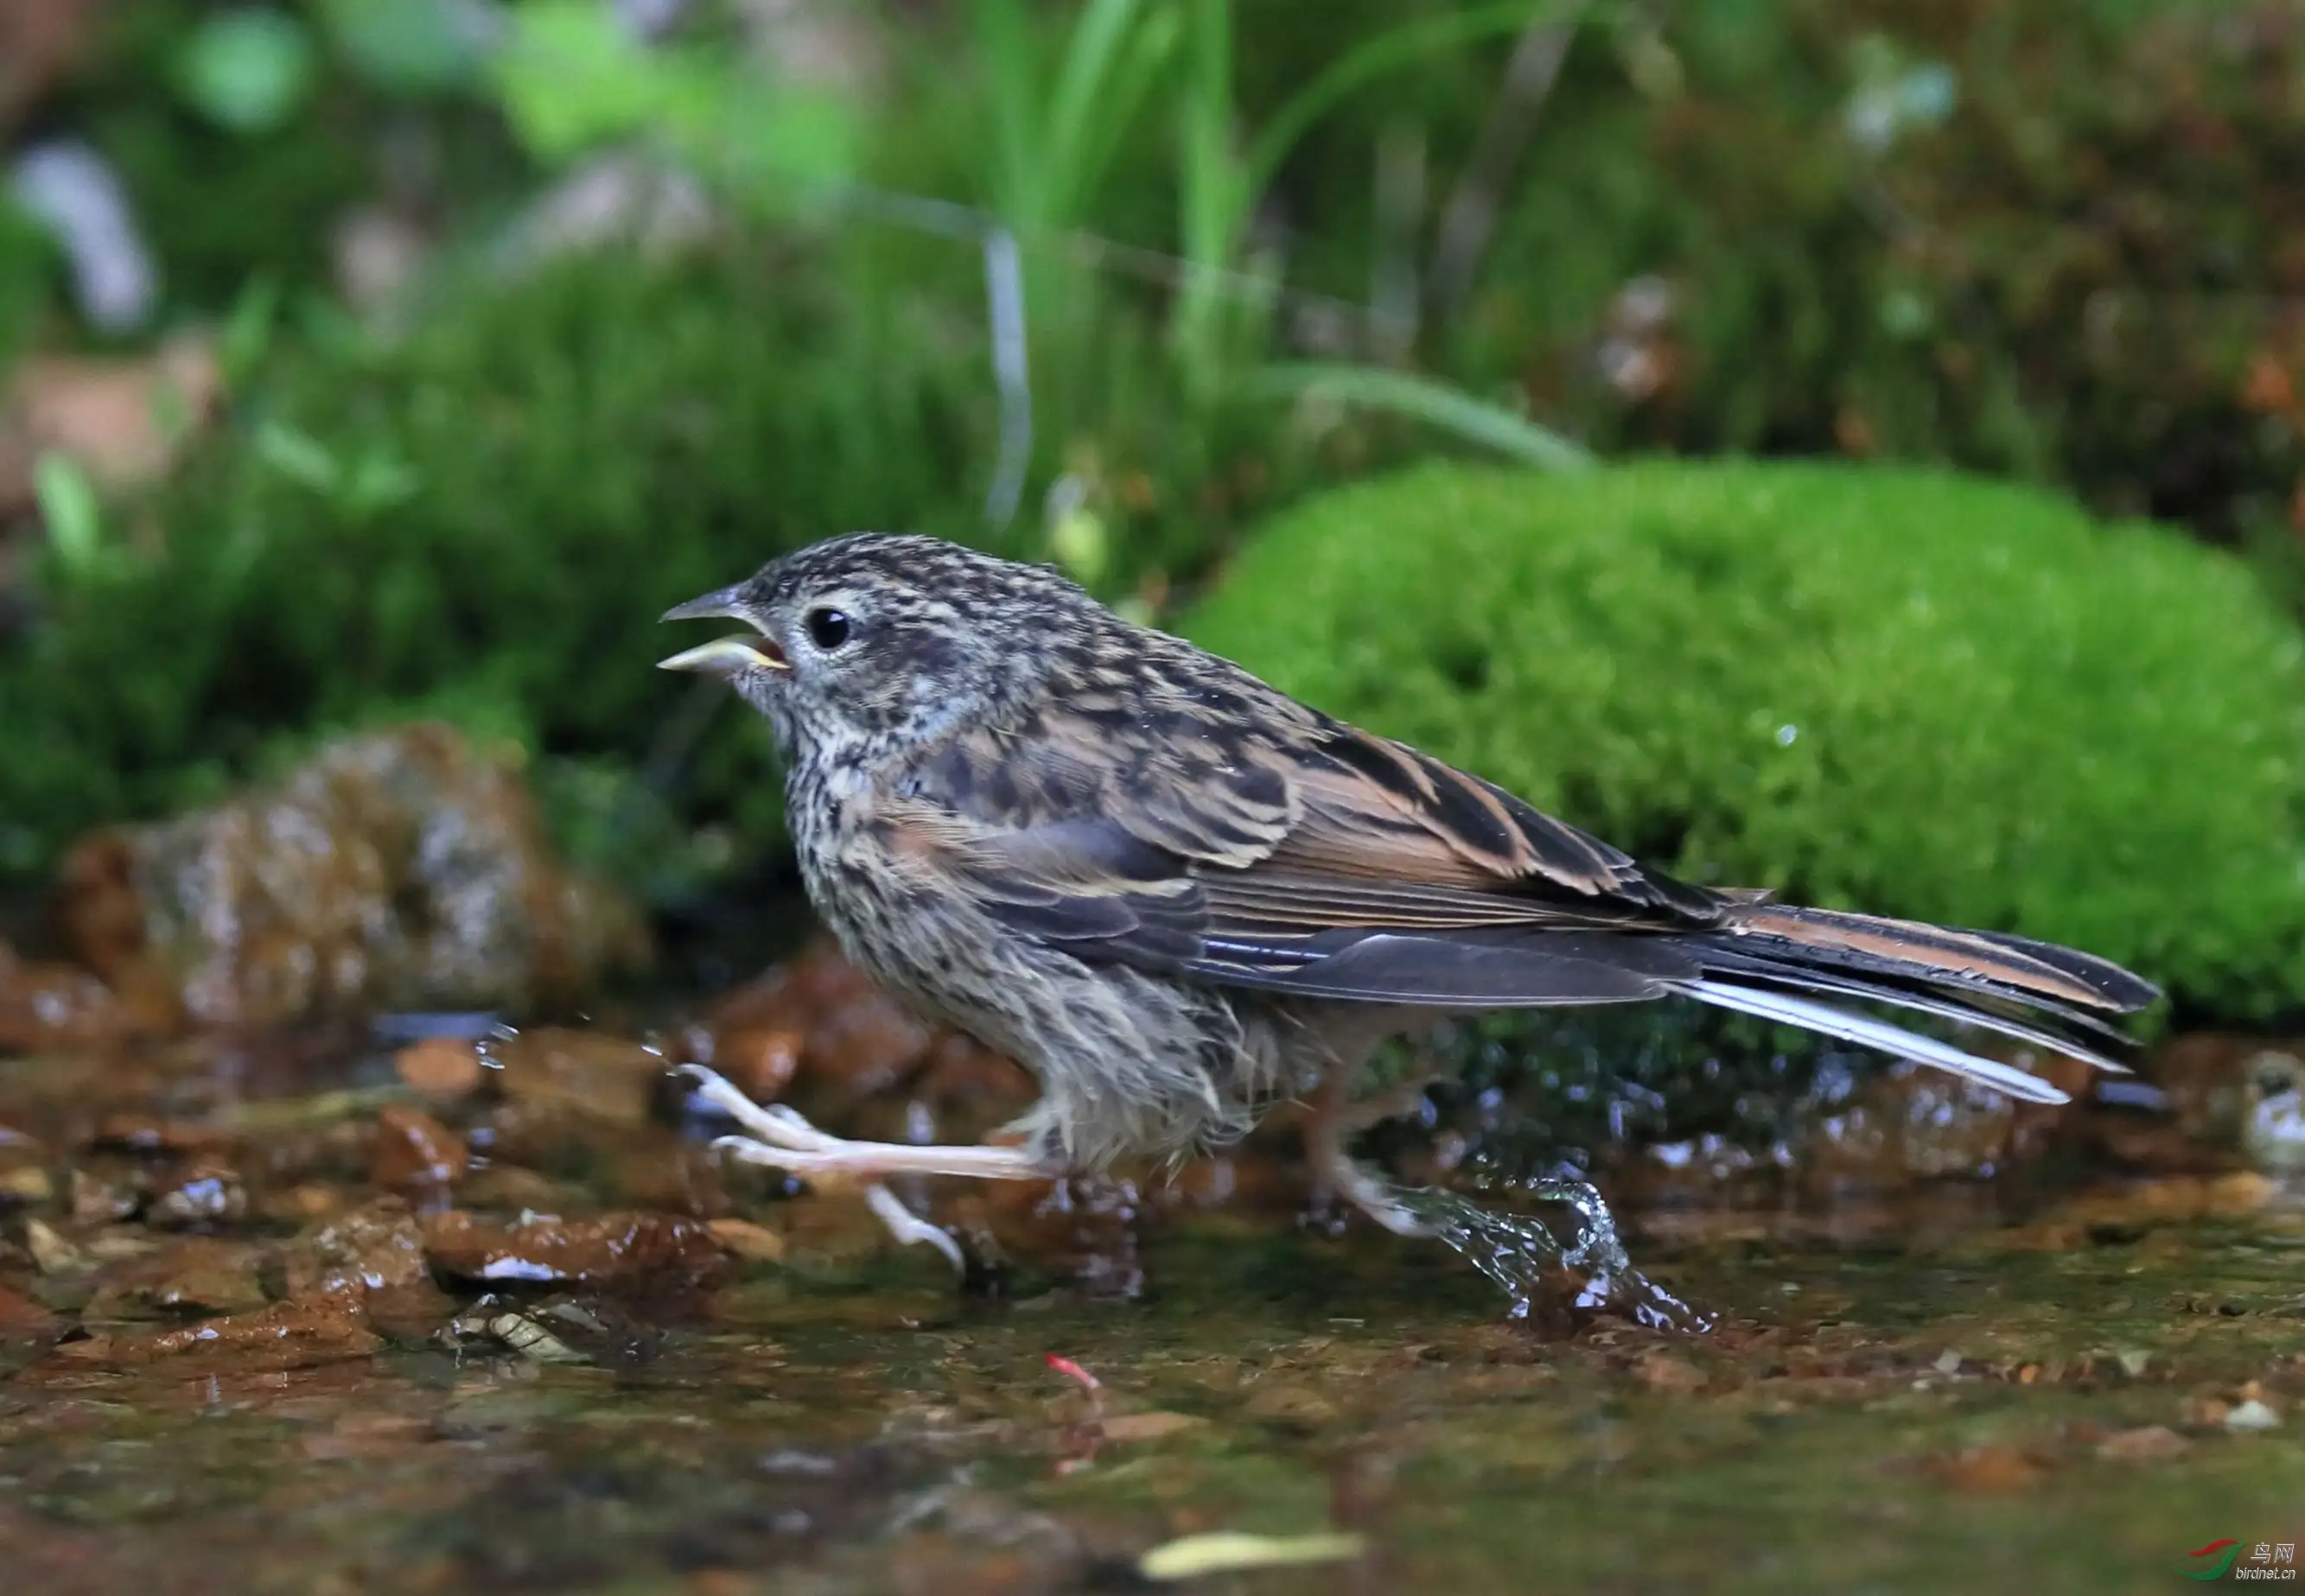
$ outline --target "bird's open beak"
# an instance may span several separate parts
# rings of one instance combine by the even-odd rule
[[[659,661],[659,668],[731,676],[753,668],[787,672],[790,667],[781,648],[773,639],[754,633],[723,636]],[[741,601],[738,589],[733,587],[710,593],[668,609],[660,619],[669,621],[727,617],[753,623],[752,615]]]

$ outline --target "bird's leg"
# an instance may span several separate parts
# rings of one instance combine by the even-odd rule
[[[1316,1184],[1315,1202],[1341,1197],[1390,1231],[1407,1236],[1430,1236],[1433,1228],[1404,1206],[1383,1182],[1353,1159],[1345,1149],[1348,1138],[1357,1131],[1405,1112],[1421,1092],[1423,1084],[1357,1104],[1349,1097],[1351,1079],[1358,1064],[1337,1060],[1325,1068],[1310,1106],[1304,1140]]]
[[[757,1104],[713,1070],[690,1063],[678,1072],[694,1083],[702,1098],[736,1119],[751,1134],[722,1136],[712,1143],[714,1150],[744,1162],[803,1175],[844,1175],[871,1178],[898,1175],[938,1175],[979,1178],[1048,1179],[1060,1173],[1021,1147],[921,1145],[848,1141],[821,1132],[787,1107]],[[945,1230],[912,1213],[879,1178],[872,1178],[865,1189],[866,1202],[900,1243],[932,1244],[959,1268],[965,1264],[957,1245]]]

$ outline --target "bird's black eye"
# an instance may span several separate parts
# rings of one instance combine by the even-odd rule
[[[804,618],[804,625],[812,642],[821,649],[829,651],[838,649],[848,640],[851,631],[851,620],[844,611],[831,607],[817,607],[809,611]]]

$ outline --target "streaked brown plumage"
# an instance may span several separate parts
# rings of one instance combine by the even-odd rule
[[[1034,1068],[1043,1088],[1019,1148],[926,1149],[835,1142],[782,1111],[756,1109],[715,1077],[706,1090],[755,1133],[735,1150],[784,1168],[1020,1176],[1097,1165],[1124,1152],[1178,1152],[1240,1129],[1263,1104],[1354,1068],[1379,1040],[1437,1012],[1688,998],[1840,1036],[2049,1102],[2063,1095],[2037,1077],[1838,1006],[1856,1000],[1918,1010],[2120,1068],[2088,1040],[2114,1038],[2105,1018],[2145,1007],[2156,989],[2105,960],[2012,937],[1780,905],[1760,891],[1716,891],[1677,881],[1475,777],[1336,721],[1182,641],[1124,622],[1062,576],[923,538],[863,535],[830,539],[772,564],[749,581],[677,607],[667,619],[735,616],[753,628],[664,662],[724,675],[770,721],[787,762],[790,824],[811,898],[853,958],[894,991]],[[1317,1149],[1337,1183],[1388,1225],[1415,1228],[1328,1141]]]

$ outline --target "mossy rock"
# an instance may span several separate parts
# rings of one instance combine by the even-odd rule
[[[2023,933],[2090,948],[2165,982],[2182,1005],[2225,1019],[2263,1018],[2305,1005],[2305,642],[2242,566],[2153,524],[2103,524],[2054,496],[1935,471],[1817,464],[1654,462],[1569,477],[1431,467],[1334,493],[1280,518],[1254,540],[1187,626],[1190,636],[1334,714],[1428,748],[1697,882],[1774,887],[1793,900]]]

